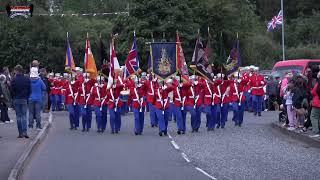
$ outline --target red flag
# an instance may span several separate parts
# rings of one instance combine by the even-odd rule
[[[178,32],[177,33],[177,37],[176,41],[177,45],[177,69],[180,70],[181,74],[181,75],[188,76],[189,74],[188,75],[188,70],[184,55],[180,39]]]

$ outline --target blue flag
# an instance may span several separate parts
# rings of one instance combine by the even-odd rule
[[[151,56],[151,60],[152,72],[162,79],[165,79],[173,75],[177,72],[177,59],[176,57],[177,53],[177,49],[175,41],[174,43],[151,43],[150,52]]]

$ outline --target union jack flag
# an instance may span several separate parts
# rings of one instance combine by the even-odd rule
[[[269,31],[273,30],[278,26],[276,25],[281,25],[283,22],[283,13],[281,9],[277,16],[274,16],[270,22],[269,22],[267,26],[268,30]]]
[[[125,64],[125,77],[129,77],[131,75],[136,73],[139,69],[139,63],[137,47],[135,32],[134,33],[134,37],[132,47],[127,57]]]

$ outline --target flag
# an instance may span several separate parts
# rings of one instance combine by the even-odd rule
[[[136,73],[139,69],[138,49],[137,51],[137,49],[136,36],[134,31],[134,37],[132,46],[131,50],[130,50],[125,63],[125,71],[124,73],[125,77],[129,77],[131,75]]]
[[[152,72],[152,66],[151,59],[151,55],[149,51],[148,58],[148,69],[147,70],[149,73]]]
[[[156,43],[151,43],[150,48],[151,55],[152,71],[155,74],[161,79],[166,79],[170,77],[176,73],[177,71],[177,47],[176,42],[154,42]]]
[[[274,30],[277,26],[278,25],[282,25],[283,21],[283,13],[281,9],[277,16],[274,16],[271,21],[270,20],[267,26],[268,31]]]
[[[219,59],[221,63],[225,63],[224,62],[227,57],[226,56],[226,52],[224,47],[223,34],[221,31],[220,38],[220,46],[219,55]]]
[[[107,65],[105,64],[106,62],[107,57],[106,56],[107,54],[105,50],[105,46],[101,37],[101,33],[100,36],[99,50],[100,54],[100,63],[101,69],[100,69],[102,74],[107,75],[108,73]]]
[[[241,65],[241,55],[239,47],[239,41],[238,37],[236,41],[233,46],[233,47],[230,52],[230,54],[225,65],[224,66],[226,70],[226,75],[229,75],[237,71]]]
[[[116,73],[120,71],[120,66],[117,58],[116,53],[114,46],[114,38],[112,38],[110,45],[110,61],[109,65],[110,67],[109,71],[108,86],[111,87],[111,85],[112,85],[115,78],[117,78],[117,74]]]
[[[207,52],[202,43],[200,37],[199,33],[198,35],[194,51],[192,59],[192,63],[190,67],[191,67],[200,74],[206,78],[211,81],[213,78],[212,72],[212,68],[210,64],[207,56]]]
[[[86,45],[85,54],[84,63],[85,71],[90,74],[90,78],[95,80],[98,75],[96,64],[91,50],[90,40],[89,39],[88,35],[87,33]]]
[[[65,66],[65,70],[71,71],[75,71],[75,64],[74,59],[72,53],[71,47],[70,45],[68,33],[67,34],[67,44],[66,57]]]
[[[177,33],[176,41],[177,45],[177,69],[180,71],[181,75],[187,76],[189,75],[187,65],[185,59],[184,53],[182,47],[180,39],[178,32]]]

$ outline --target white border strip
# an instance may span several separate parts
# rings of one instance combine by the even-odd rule
[[[177,145],[175,141],[172,140],[171,143],[174,147],[175,149],[179,150],[180,149],[178,145]]]
[[[183,151],[181,154],[184,159],[189,163],[191,162],[188,157]]]
[[[194,168],[196,169],[208,177],[213,180],[217,180],[217,179],[209,174],[203,170],[197,167]]]

